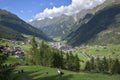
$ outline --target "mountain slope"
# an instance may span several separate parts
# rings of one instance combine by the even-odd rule
[[[92,9],[89,9],[83,10],[76,14],[75,15],[77,19],[77,24],[75,24],[73,25],[71,30],[74,31],[78,29],[79,27],[85,23],[87,23],[96,13],[105,8],[116,4],[120,4],[120,1],[118,0],[106,0],[104,3],[97,6]]]
[[[84,44],[98,44],[102,45],[109,44],[116,44],[120,43],[119,38],[120,40],[120,5],[112,5],[114,6],[110,6],[103,9],[96,13],[88,22],[81,25],[79,25],[79,28],[68,35],[67,38],[68,43],[74,46]]]
[[[19,33],[20,34],[32,35],[40,38],[46,40],[50,40],[43,32],[33,27],[19,18],[15,15],[9,12],[4,10],[0,10],[0,29],[2,26],[2,29],[5,29],[5,27],[8,31],[8,29],[12,29],[10,30],[18,33],[17,34]],[[8,35],[10,34],[6,34],[4,35]],[[2,30],[4,31],[6,30]]]
[[[119,4],[120,2],[119,0],[106,0],[103,4],[99,5],[92,9],[84,10],[83,10],[76,14],[70,16],[62,15],[58,17],[51,19],[47,18],[42,20],[35,20],[29,23],[32,25],[38,28],[39,29],[40,29],[49,36],[51,36],[53,38],[59,37],[63,39],[69,34],[70,34],[74,35],[72,33],[76,31],[78,29],[84,24],[88,23],[95,14],[96,16],[96,13],[105,8],[115,4]]]
[[[1,26],[0,24],[0,38],[11,39],[20,40],[24,40],[26,38],[22,36],[22,35],[15,31],[10,28],[6,28],[5,26]]]
[[[72,16],[62,15],[61,16],[51,19],[47,18],[43,20],[37,20],[30,22],[30,24],[38,28],[39,29],[40,29],[49,36],[54,37],[52,38],[58,37],[62,37],[66,35],[70,32],[71,27],[71,25],[72,27],[75,22],[73,17]]]
[[[40,29],[49,36],[53,37],[54,38],[59,37],[63,38],[69,34],[73,29],[74,28],[75,29],[76,28],[77,30],[78,26],[77,28],[78,23],[81,24],[82,24],[82,23],[87,21],[87,19],[91,18],[92,14],[91,12],[90,14],[90,10],[84,10],[76,14],[70,16],[64,15],[62,15],[58,17],[51,19],[47,18],[42,20],[37,20],[30,22],[30,24],[38,28],[39,29]],[[76,27],[72,27],[75,26],[76,25]]]
[[[101,7],[101,5],[93,9],[83,10],[76,14],[70,15],[72,16],[63,15],[56,17],[52,19],[47,18],[42,20],[35,20],[29,23],[32,25],[38,28],[39,29],[40,29],[49,36],[53,37],[54,38],[59,37],[63,38],[69,34],[70,32],[79,28],[79,25],[83,25],[82,24],[87,22],[92,16],[93,15],[98,11],[104,8],[104,7],[109,5],[113,3],[114,0],[108,1],[110,0],[107,0]],[[85,16],[91,16],[89,17],[85,18],[87,17]]]

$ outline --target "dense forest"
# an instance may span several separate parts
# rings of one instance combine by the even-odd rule
[[[38,44],[36,40],[35,41],[35,37],[33,37],[31,45],[32,46],[30,50],[29,51],[28,57],[27,59],[28,63],[32,64],[33,65],[38,65],[50,67],[65,69],[73,71],[79,71],[80,69],[80,61],[78,57],[78,55],[73,55],[72,52],[66,53],[61,50],[55,49],[47,45],[43,42],[42,41],[40,45],[38,48]]]

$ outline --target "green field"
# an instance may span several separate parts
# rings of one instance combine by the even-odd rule
[[[96,73],[90,73],[89,71],[89,73],[82,71],[78,72],[74,72],[65,70],[61,70],[65,73],[64,74],[62,77],[59,76],[57,72],[57,68],[52,68],[39,66],[19,66],[17,67],[16,67],[13,73],[10,77],[11,77],[11,80],[120,80],[120,75],[112,75],[108,74]],[[15,57],[11,56],[9,56],[7,61],[5,62],[9,64],[12,63],[18,62],[22,64],[23,65],[24,65],[25,62],[22,60],[16,59]],[[24,70],[24,73],[22,73],[18,74],[19,69],[20,70]],[[83,69],[84,68],[84,64],[81,64],[81,68]],[[48,72],[48,74],[45,73]]]
[[[13,72],[15,73],[10,76],[12,77],[16,77],[15,80],[120,80],[120,75],[111,75],[96,73],[89,73],[79,72],[79,73],[63,70],[61,70],[65,73],[64,74],[61,78],[57,73],[57,69],[56,68],[52,68],[37,66],[20,66],[22,67],[17,67],[15,72]],[[24,73],[22,73],[18,74],[17,71],[17,70],[21,70],[22,68],[24,71]],[[45,74],[45,72],[48,72],[48,74]]]
[[[105,56],[107,57],[118,58],[119,60],[120,56],[120,45],[109,45],[105,46],[99,46],[95,47],[95,46],[84,47],[80,47],[74,50],[73,52],[78,54],[80,57],[80,59],[84,60],[88,59],[83,55],[80,53],[85,53],[90,56],[92,55],[95,56],[100,56],[98,57]]]
[[[64,74],[62,77],[59,76],[57,72],[57,68],[52,68],[39,66],[18,66],[18,68],[17,66],[12,74],[11,73],[10,80],[120,80],[120,75],[112,75],[108,74],[96,73],[89,73],[82,71],[78,72],[74,72],[65,70],[61,70],[65,73]],[[18,62],[22,64],[23,65],[24,65],[25,61],[17,59],[13,56],[9,56],[7,61],[5,62],[9,64],[11,63],[15,63]],[[22,73],[18,74],[19,69],[20,70],[24,70],[24,73]],[[82,69],[84,65],[82,64],[81,63],[82,67]],[[45,73],[48,72],[48,74]]]

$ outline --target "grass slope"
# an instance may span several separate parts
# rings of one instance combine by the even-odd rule
[[[120,54],[120,45],[108,45],[106,46],[96,46],[98,47],[94,46],[84,47],[79,47],[73,51],[75,53],[73,54],[78,54],[80,59],[85,61],[88,60],[88,57],[84,56],[87,55],[92,57],[93,56],[99,57],[97,56],[101,57],[106,56],[107,57],[118,58],[119,60]]]
[[[12,39],[17,40],[24,40],[26,38],[20,34],[19,33],[15,31],[10,28],[8,28],[4,26],[1,26],[0,24],[0,38]]]
[[[20,66],[22,67],[18,67],[17,70],[19,70],[23,69],[25,72],[26,73],[17,74],[15,71],[15,74],[12,74],[11,77],[16,76],[16,79],[14,80],[118,80],[120,79],[120,75],[107,75],[103,74],[91,73],[93,74],[89,73],[85,73],[81,72],[79,73],[68,71],[63,70],[64,74],[65,75],[61,77],[57,74],[57,70],[56,68],[52,68],[37,66]],[[45,74],[46,71],[48,71],[48,74]]]

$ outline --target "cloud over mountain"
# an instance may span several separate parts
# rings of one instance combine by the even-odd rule
[[[70,5],[66,6],[62,6],[57,8],[58,7],[54,7],[51,9],[46,8],[44,11],[37,14],[36,14],[34,18],[40,20],[46,18],[50,18],[58,16],[64,14],[69,15],[74,14],[84,9],[90,9],[98,5],[103,3],[105,0],[72,0],[72,3]]]

